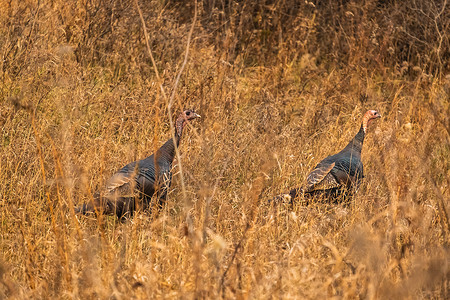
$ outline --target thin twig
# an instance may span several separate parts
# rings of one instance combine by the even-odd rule
[[[211,202],[214,197],[219,183],[222,178],[223,174],[226,169],[228,164],[231,159],[232,158],[228,158],[223,165],[223,167],[220,173],[217,177],[211,194],[209,197],[206,197],[205,210],[204,214],[203,235],[203,245],[206,245],[206,239],[207,233],[208,221],[210,216],[210,212]]]
[[[177,87],[182,73],[188,60],[189,50],[191,39],[196,22],[197,18],[197,1],[195,1],[195,12],[193,22],[189,31],[184,60],[175,80],[172,92],[169,99],[162,84],[162,81],[158,71],[156,63],[153,56],[149,42],[149,37],[143,16],[142,12],[139,6],[138,0],[135,0],[136,6],[139,14],[143,29],[146,43],[146,46],[151,59],[152,63],[158,82],[160,89],[166,103],[168,111],[169,122],[172,135],[172,138],[175,142],[175,130],[172,115],[171,109],[176,92]],[[174,142],[176,155],[178,163],[182,189],[183,197],[185,204],[185,210],[187,221],[190,226],[190,218],[188,212],[191,206],[191,202],[188,200],[186,192],[182,167],[180,153],[177,145]]]
[[[258,196],[261,192],[263,190],[265,178],[264,174],[267,168],[269,168],[269,164],[265,164],[267,165],[262,166],[261,175],[256,178],[254,182],[253,189],[250,201],[251,209],[241,238],[235,247],[229,263],[222,275],[220,281],[219,287],[219,291],[222,290],[222,298],[225,298],[225,280],[228,273],[233,263],[237,256],[239,250],[247,238],[247,234],[251,228],[255,225],[257,214],[255,211],[258,207],[259,198]]]

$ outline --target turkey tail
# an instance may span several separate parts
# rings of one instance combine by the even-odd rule
[[[89,204],[86,203],[74,208],[76,214],[81,214],[85,215],[89,213],[94,213],[95,211],[94,207],[90,204]]]
[[[88,201],[88,202],[78,206],[74,209],[76,214],[81,214],[85,215],[90,214],[96,214],[100,212],[107,213],[108,203],[102,203],[100,196],[97,194],[98,195],[94,195],[94,197],[93,201]]]
[[[94,199],[94,203],[86,203],[79,206],[75,208],[75,213],[84,215],[91,214],[104,214],[109,215],[114,214],[121,220],[131,217],[136,209],[135,197],[120,197],[113,201],[106,198],[98,198]]]

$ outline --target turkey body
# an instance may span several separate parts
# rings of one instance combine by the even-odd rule
[[[95,198],[101,198],[106,205],[103,213],[112,214],[116,214],[120,219],[128,214],[132,215],[139,204],[143,210],[147,209],[151,201],[151,198],[156,194],[158,201],[157,205],[161,206],[166,198],[168,190],[171,184],[172,174],[171,170],[175,150],[173,140],[170,139],[154,154],[144,159],[130,163],[122,168],[108,180],[104,192],[96,194]]]
[[[305,193],[313,195],[323,192],[328,193],[336,193],[343,188],[346,188],[348,193],[353,188],[357,188],[359,184],[364,176],[363,171],[363,164],[361,160],[361,150],[364,137],[364,133],[360,130],[356,137],[340,152],[324,159],[320,162],[308,176],[306,185],[304,189]]]
[[[333,155],[327,157],[318,163],[316,167],[310,172],[303,187],[299,188],[293,189],[288,193],[277,196],[276,199],[287,199],[291,201],[295,198],[302,194],[306,196],[324,195],[326,198],[335,199],[342,195],[350,195],[357,189],[364,176],[363,165],[361,158],[361,153],[367,126],[370,121],[381,117],[377,111],[370,110],[364,115],[362,124],[359,131],[343,150]]]
[[[133,213],[138,207],[142,209],[148,209],[154,194],[157,201],[156,205],[161,206],[166,198],[168,190],[171,184],[172,174],[171,170],[173,161],[175,154],[175,143],[179,146],[183,128],[188,120],[201,117],[192,110],[186,110],[177,118],[175,141],[171,138],[152,155],[144,159],[127,164],[114,174],[107,182],[104,189],[96,193],[92,202],[82,205],[75,211],[85,214],[89,212],[93,212],[107,214],[116,214],[119,219],[133,215]]]

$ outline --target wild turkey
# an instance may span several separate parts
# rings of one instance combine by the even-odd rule
[[[147,208],[150,203],[152,197],[156,192],[158,201],[164,201],[171,183],[172,176],[171,172],[172,164],[175,154],[175,146],[172,137],[153,154],[145,159],[133,162],[123,167],[109,179],[103,191],[95,194],[93,203],[84,204],[76,209],[77,212],[85,214],[89,212],[101,212],[105,214],[116,214],[119,219],[129,214],[131,216],[136,208],[136,200],[139,200],[143,209]],[[192,110],[189,109],[182,112],[176,120],[176,132],[175,137],[177,146],[179,145],[183,129],[188,121],[201,117]]]
[[[322,160],[307,177],[305,185],[300,188],[292,189],[289,193],[280,195],[275,198],[277,200],[286,200],[291,201],[302,194],[309,195],[323,194],[326,196],[336,197],[342,193],[340,192],[351,193],[353,188],[357,188],[363,176],[363,164],[361,160],[361,152],[366,131],[368,126],[372,121],[382,116],[375,110],[369,110],[364,114],[361,126],[359,131],[356,135],[343,150],[336,154],[328,157]]]

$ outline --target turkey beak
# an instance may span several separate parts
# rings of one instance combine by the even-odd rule
[[[194,117],[197,118],[201,118],[201,116],[199,114],[195,113],[194,112]]]

